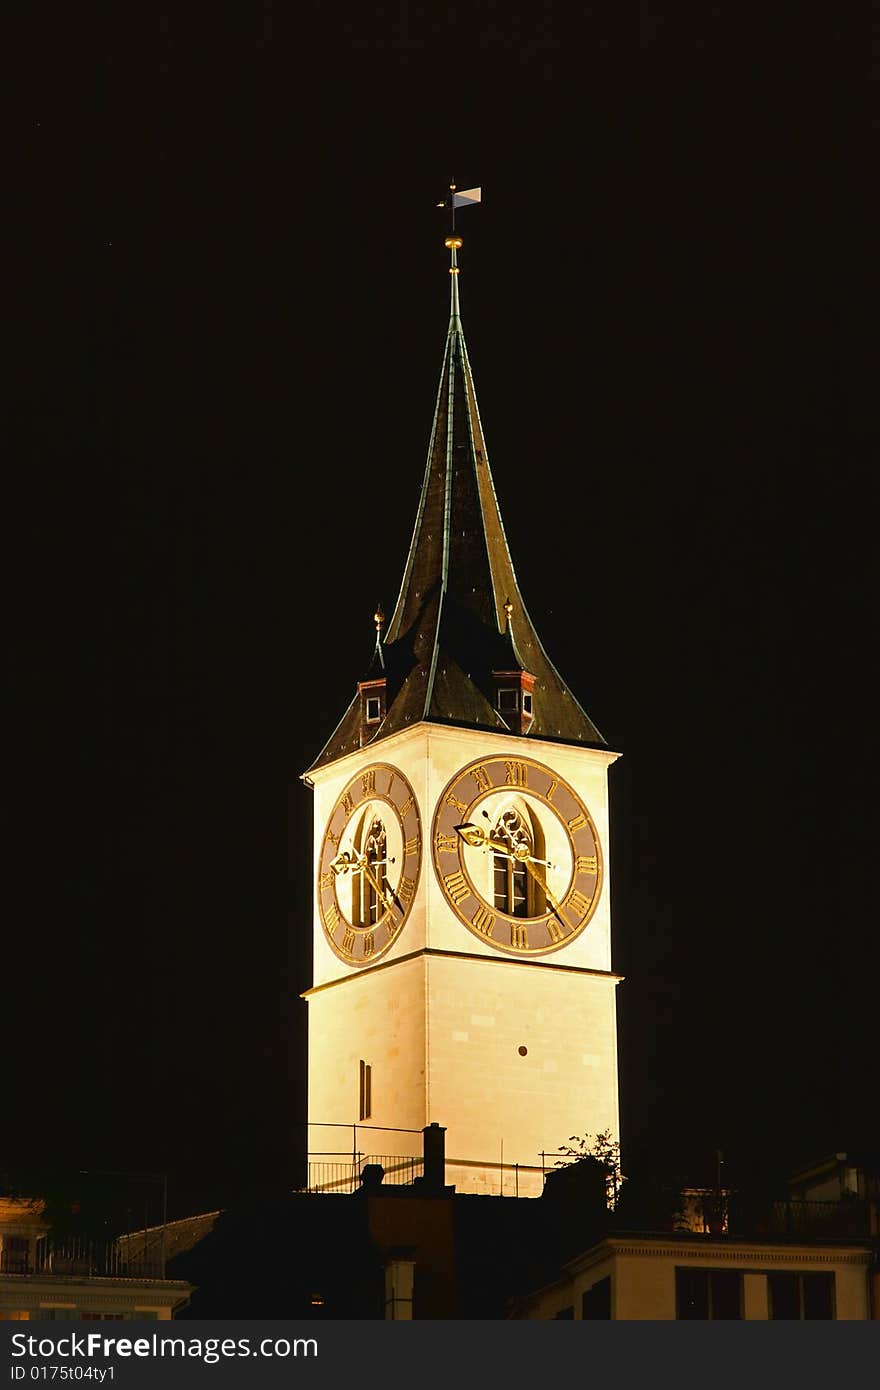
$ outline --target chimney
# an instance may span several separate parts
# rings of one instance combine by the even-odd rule
[[[445,1185],[445,1137],[446,1129],[435,1122],[423,1128],[423,1177],[424,1189],[431,1193],[441,1193]]]

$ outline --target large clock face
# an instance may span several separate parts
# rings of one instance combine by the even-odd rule
[[[517,956],[546,954],[570,944],[586,927],[599,901],[603,871],[600,841],[589,811],[573,787],[551,769],[531,759],[491,756],[468,764],[451,779],[439,801],[432,828],[433,859],[440,886],[455,915],[468,930],[489,946]]]
[[[351,966],[369,965],[388,951],[401,932],[412,905],[420,869],[422,839],[420,818],[413,789],[400,771],[389,765],[376,763],[362,770],[344,787],[331,812],[324,831],[319,862],[317,887],[319,912],[326,939],[337,956]]]

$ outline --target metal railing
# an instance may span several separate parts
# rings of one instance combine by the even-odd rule
[[[27,1249],[0,1250],[0,1275],[67,1277],[72,1278],[161,1279],[165,1276],[161,1254],[155,1250],[140,1252],[129,1247],[123,1248],[116,1242],[97,1242],[73,1237],[58,1242],[46,1237]]]
[[[769,1226],[771,1234],[810,1238],[861,1238],[870,1235],[870,1225],[868,1203],[857,1198],[840,1201],[810,1201],[806,1200],[780,1201],[773,1203],[769,1215]]]
[[[395,1185],[409,1185],[422,1175],[424,1166],[422,1157],[399,1155],[380,1155],[357,1153],[327,1153],[309,1154],[307,1162],[307,1181],[305,1187],[298,1190],[313,1193],[352,1193],[361,1186],[363,1170],[368,1165],[379,1165],[383,1170],[382,1182],[384,1186]]]

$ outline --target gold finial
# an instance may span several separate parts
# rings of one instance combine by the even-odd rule
[[[385,620],[385,616],[383,611],[381,605],[378,605],[376,610],[373,615],[375,624],[377,629],[377,635],[381,634],[382,627],[384,626]]]
[[[444,244],[447,249],[459,249],[463,246],[462,237],[455,235],[457,236],[448,236],[445,240]]]
[[[509,598],[504,602],[504,609],[506,616],[507,624],[510,624],[511,617],[513,610],[513,606]]]

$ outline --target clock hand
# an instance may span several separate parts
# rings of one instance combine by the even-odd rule
[[[402,911],[401,905],[391,890],[385,891],[381,887],[368,866],[368,862],[365,855],[358,855],[356,851],[346,851],[341,853],[332,861],[330,866],[337,876],[350,872],[363,872],[373,886],[382,902],[389,911],[393,900]]]
[[[455,826],[457,833],[469,846],[482,849],[489,848],[508,857],[513,857],[509,844],[494,839],[479,827],[470,823]]]
[[[472,847],[481,848],[486,847],[488,836],[481,828],[471,823],[463,823],[454,827],[458,835],[464,842]]]
[[[357,867],[367,878],[371,883],[378,895],[380,900],[385,904],[387,910],[391,910],[392,903],[394,896],[390,890],[384,890],[372,873],[367,860],[366,855],[360,855],[358,860]]]
[[[548,887],[546,881],[533,866],[533,862],[541,862],[527,859],[523,861],[527,870],[544,892],[546,898],[550,905],[552,910],[567,931],[570,929],[569,925],[561,915],[561,907],[557,900]]]
[[[540,859],[529,853],[527,845],[523,844],[518,848],[511,848],[510,843],[500,841],[489,835],[479,827],[470,823],[465,823],[455,828],[461,838],[472,847],[484,849],[489,848],[499,854],[520,862],[529,862],[553,867],[552,861]]]
[[[529,853],[526,845],[521,846],[527,851],[523,854],[512,851],[509,845],[494,839],[477,826],[467,823],[455,827],[460,836],[470,846],[484,849],[489,848],[502,856],[524,865],[527,871],[541,888],[554,914],[567,931],[571,928],[562,915],[561,906],[547,885],[546,880],[533,865],[537,864],[551,866],[551,861],[538,859]]]
[[[339,854],[330,864],[331,870],[338,876],[354,870],[358,867],[357,861],[353,852],[345,851]]]

